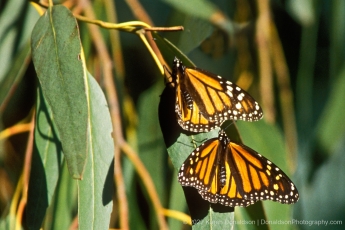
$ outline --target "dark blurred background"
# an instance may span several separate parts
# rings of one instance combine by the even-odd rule
[[[345,222],[345,126],[343,122],[345,90],[345,1],[307,0],[300,1],[294,0],[230,0],[196,1],[163,0],[159,1],[142,0],[140,3],[153,26],[162,27],[184,25],[184,32],[160,32],[159,35],[169,40],[183,52],[198,67],[220,75],[236,83],[253,95],[263,107],[266,123],[276,128],[281,136],[287,159],[287,171],[300,191],[300,201],[291,207],[291,219],[314,221],[328,221],[327,225],[308,222],[283,226],[288,229],[342,229]],[[151,175],[164,207],[188,213],[182,191],[176,179],[176,170],[170,162],[160,129],[158,118],[158,103],[165,84],[156,64],[141,40],[133,33],[120,32],[119,40],[114,40],[107,29],[100,29],[110,52],[120,56],[121,62],[114,62],[114,70],[122,70],[123,75],[115,74],[115,80],[118,91],[123,121],[123,129],[128,141],[138,153]],[[22,172],[27,145],[28,136],[26,131],[10,134],[3,132],[8,128],[29,122],[35,104],[37,83],[36,76],[30,57],[30,38],[32,29],[39,17],[37,12],[30,2],[22,0],[0,1],[0,185],[0,201],[1,225],[12,219],[10,209]],[[129,160],[123,157],[123,169],[130,208],[130,225],[132,229],[157,229],[154,211],[142,184]],[[80,22],[81,37],[89,72],[103,85],[100,64],[86,24]],[[115,0],[112,14],[121,22],[147,19],[130,0],[125,1]],[[109,0],[97,0],[91,2],[98,19],[110,22]],[[188,225],[169,218],[168,222],[171,229],[189,229]],[[81,14],[80,5],[73,1],[61,1],[76,13]],[[113,227],[118,226],[118,215],[114,201]],[[280,225],[271,225],[271,229],[282,229]],[[173,60],[165,60],[169,66]],[[164,58],[165,49],[161,47]],[[333,224],[329,221],[338,221]]]

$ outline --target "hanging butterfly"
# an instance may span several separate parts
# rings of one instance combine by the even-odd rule
[[[184,129],[193,132],[207,132],[221,125],[224,120],[232,120],[257,121],[263,117],[263,113],[261,108],[257,102],[245,91],[233,83],[222,78],[214,74],[198,68],[193,68],[185,67],[180,60],[175,57],[171,74],[176,90],[176,97],[175,110],[179,125]]]
[[[181,185],[195,187],[203,198],[212,203],[219,203],[226,206],[248,206],[260,200],[270,200],[279,202],[285,204],[289,204],[297,202],[299,198],[298,190],[293,183],[283,171],[273,163],[250,148],[230,141],[223,130],[220,130],[218,138],[209,139],[193,151],[185,161],[181,167],[178,175],[178,179]]]

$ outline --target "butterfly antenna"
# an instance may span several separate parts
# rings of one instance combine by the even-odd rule
[[[225,132],[229,127],[230,127],[235,124],[236,121],[234,120],[228,120],[224,121],[224,122],[222,126],[225,125],[227,126],[221,127]],[[228,121],[230,122],[227,122]]]

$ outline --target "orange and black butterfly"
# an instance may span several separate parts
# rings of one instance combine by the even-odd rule
[[[263,117],[263,113],[261,108],[257,102],[245,91],[233,83],[222,78],[221,77],[198,68],[193,68],[185,67],[180,60],[175,57],[171,74],[176,88],[176,99],[175,108],[179,125],[184,129],[193,132],[207,132],[221,125],[224,120],[234,120],[257,121]]]
[[[247,146],[231,142],[222,129],[218,138],[213,138],[205,142],[191,153],[181,167],[178,175],[178,179],[181,185],[195,187],[203,198],[212,203],[219,203],[226,206],[248,206],[260,200],[270,200],[279,202],[285,204],[290,204],[298,201],[299,195],[296,187],[286,174],[278,167],[270,161]]]

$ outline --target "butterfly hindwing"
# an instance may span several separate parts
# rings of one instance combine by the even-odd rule
[[[260,200],[270,200],[288,204],[297,202],[299,196],[296,187],[286,174],[276,165],[247,146],[231,142],[224,132],[220,131],[219,137],[210,139],[195,150],[192,153],[187,159],[182,166],[179,173],[179,181],[182,185],[195,187],[204,199],[212,203],[219,203],[226,206],[248,206]]]
[[[185,90],[181,90],[179,85],[177,88],[177,95],[176,99],[175,110],[177,113],[178,119],[177,119],[179,124],[183,129],[195,132],[199,131],[203,132],[207,132],[215,127],[215,124],[207,120],[201,113],[198,106],[197,106],[195,102],[191,97],[189,93]]]
[[[298,192],[293,183],[285,173],[281,169],[266,158],[257,153],[257,152],[246,146],[237,144],[228,140],[226,155],[232,159],[227,160],[230,166],[229,167],[236,185],[236,189],[238,193],[242,198],[240,203],[238,199],[228,199],[234,197],[234,193],[231,189],[230,180],[219,192],[219,203],[231,206],[247,206],[261,200],[271,200],[286,204],[295,203],[298,199]]]
[[[176,99],[175,110],[178,116],[178,122],[183,129],[195,132],[206,132],[221,125],[224,120],[236,120],[255,121],[261,119],[263,115],[262,111],[258,103],[245,91],[233,83],[222,78],[221,77],[198,68],[191,68],[185,67],[179,59],[175,58],[173,69],[172,76],[176,84]]]

